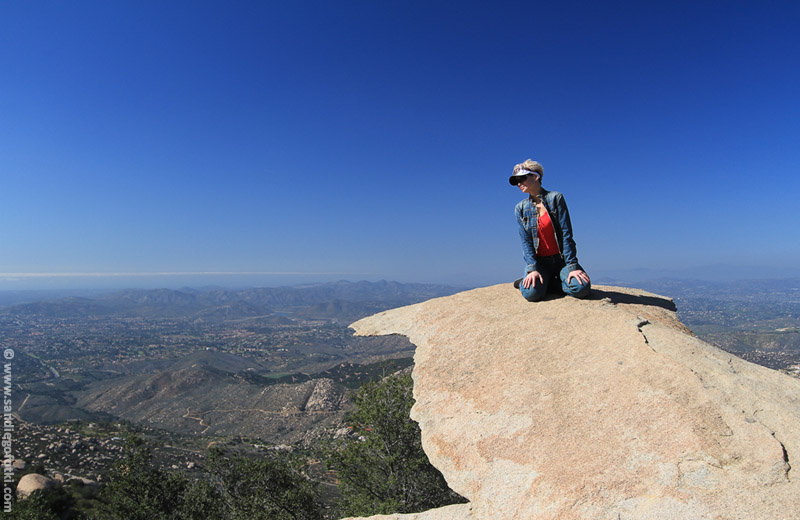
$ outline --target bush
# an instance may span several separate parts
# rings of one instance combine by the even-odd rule
[[[124,457],[113,465],[108,480],[100,495],[102,502],[99,518],[124,518],[130,520],[182,519],[181,511],[184,504],[184,495],[190,487],[189,482],[183,474],[151,467],[150,463],[152,452],[140,438],[130,437],[126,444]]]
[[[214,486],[218,489],[227,515],[215,517],[238,520],[318,520],[322,518],[315,485],[302,473],[303,463],[299,459],[270,455],[260,458],[247,458],[242,456],[224,457],[221,452],[214,452],[209,459]]]
[[[314,485],[303,475],[301,462],[275,456],[253,459],[240,456],[226,457],[221,451],[212,451],[208,463],[211,471],[208,479],[202,479],[192,482],[181,472],[161,470],[150,466],[151,452],[140,439],[132,438],[127,444],[125,457],[115,465],[110,473],[108,482],[101,493],[103,504],[95,518],[102,519],[151,520],[159,519],[202,520],[214,519],[247,520],[318,520],[322,518]]]
[[[360,516],[396,513],[413,513],[464,501],[462,497],[449,489],[441,473],[431,465],[421,446],[421,432],[418,425],[409,416],[414,401],[412,396],[413,384],[410,374],[388,376],[381,381],[364,384],[355,396],[356,410],[346,418],[356,434],[353,438],[333,446],[328,455],[328,465],[339,475],[341,496],[340,507],[343,515]]]
[[[51,492],[57,488],[36,490],[23,500],[18,499],[13,502],[11,513],[3,513],[3,518],[18,520],[59,520],[61,516],[57,513],[63,505],[55,502],[61,502],[62,496],[59,492]]]

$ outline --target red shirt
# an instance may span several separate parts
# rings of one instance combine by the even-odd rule
[[[538,217],[538,223],[537,236],[539,241],[536,253],[539,256],[552,256],[560,253],[557,243],[556,237],[553,225],[548,212],[544,210],[543,214]]]

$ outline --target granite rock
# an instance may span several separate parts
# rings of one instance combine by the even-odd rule
[[[597,285],[587,301],[555,296],[534,304],[525,301],[509,283],[470,291],[388,311],[360,320],[351,326],[361,335],[403,334],[416,344],[412,417],[421,425],[424,450],[452,488],[471,502],[412,515],[384,515],[371,518],[427,520],[452,519],[712,519],[717,520],[800,519],[800,380],[740,359],[699,340],[678,320],[671,299],[633,289]]]
[[[30,473],[23,476],[19,481],[16,488],[18,498],[23,499],[27,498],[32,493],[37,490],[44,489],[57,485],[57,481],[44,475],[34,473]]]

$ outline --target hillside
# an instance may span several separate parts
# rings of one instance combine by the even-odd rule
[[[319,429],[339,426],[347,403],[345,388],[328,379],[316,379],[297,384],[282,384],[267,386],[250,383],[240,373],[231,373],[205,362],[188,363],[184,360],[180,360],[172,366],[155,374],[139,374],[106,380],[92,384],[80,393],[76,403],[77,407],[96,412],[104,412],[132,422],[154,426],[175,432],[206,436],[221,435],[240,435],[278,444],[299,442]]]
[[[247,359],[222,352],[204,351],[172,361],[156,372],[134,369],[127,375],[98,381],[72,393],[75,399],[73,410],[84,411],[87,418],[92,416],[115,417],[131,422],[182,434],[195,435],[207,438],[215,436],[241,436],[275,444],[289,444],[309,441],[340,427],[345,413],[350,405],[349,392],[365,381],[379,378],[383,370],[394,371],[410,365],[410,358],[367,364],[344,363],[315,374],[290,374],[280,377],[267,377],[257,374],[262,367]]]

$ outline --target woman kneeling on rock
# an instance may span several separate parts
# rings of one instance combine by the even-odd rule
[[[522,242],[523,256],[526,263],[525,276],[514,283],[526,299],[533,302],[543,300],[552,282],[560,284],[563,293],[579,298],[584,298],[589,294],[591,285],[590,279],[578,262],[569,213],[563,195],[559,192],[542,189],[543,167],[537,162],[529,159],[524,162],[516,165],[509,180],[510,184],[518,187],[528,196],[514,207]]]

